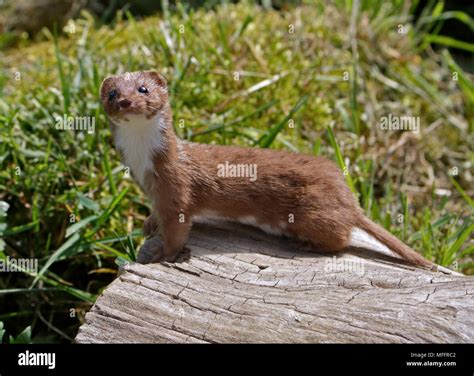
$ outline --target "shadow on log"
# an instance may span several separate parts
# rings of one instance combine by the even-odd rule
[[[118,277],[104,292],[88,314],[76,338],[77,343],[182,343],[186,342],[213,343],[263,342],[268,343],[452,343],[474,342],[474,278],[432,272],[407,265],[398,260],[373,254],[364,250],[353,250],[336,256],[305,251],[303,246],[290,240],[273,237],[250,227],[226,223],[202,224],[195,225],[187,244],[188,251],[177,263],[149,264],[132,263],[125,266]],[[150,257],[149,251],[156,238],[144,244],[138,260],[145,263]]]

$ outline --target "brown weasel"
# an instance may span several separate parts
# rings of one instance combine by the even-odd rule
[[[103,81],[101,89],[101,100],[109,119],[116,147],[135,178],[152,203],[152,215],[145,221],[144,234],[150,236],[160,230],[163,241],[163,249],[158,249],[153,261],[174,261],[184,247],[194,218],[199,216],[223,218],[256,226],[269,233],[286,235],[308,242],[318,249],[327,252],[340,252],[350,246],[364,248],[380,252],[395,254],[415,265],[427,267],[434,265],[384,229],[367,218],[346,183],[342,173],[332,162],[324,158],[289,152],[266,149],[208,145],[182,141],[176,137],[173,127],[166,80],[162,75],[153,71],[143,71],[108,77]]]

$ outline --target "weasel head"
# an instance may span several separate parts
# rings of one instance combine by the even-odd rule
[[[155,71],[139,71],[137,72],[131,72],[120,75],[107,77],[102,83],[100,92],[102,104],[110,120],[119,126],[127,126],[131,127],[140,125],[145,126],[154,123],[157,117],[165,117],[169,115],[168,94],[166,79],[161,75]]]

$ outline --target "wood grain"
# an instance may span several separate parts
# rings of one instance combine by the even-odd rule
[[[195,224],[188,242],[186,255],[176,263],[150,264],[133,263],[125,266],[118,277],[104,292],[88,314],[76,337],[78,343],[284,343],[455,343],[474,342],[474,277],[448,275],[415,268],[388,257],[375,255],[365,250],[352,250],[335,258],[331,255],[309,252],[301,245],[290,240],[273,237],[249,227],[225,223]],[[145,243],[139,257],[140,263],[149,260],[155,238]]]

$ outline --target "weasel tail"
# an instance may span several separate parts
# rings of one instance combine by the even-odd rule
[[[435,265],[426,259],[421,255],[416,252],[382,227],[365,217],[361,217],[358,224],[352,230],[349,246],[364,248],[393,256],[393,253],[413,264],[424,267],[432,267]]]

